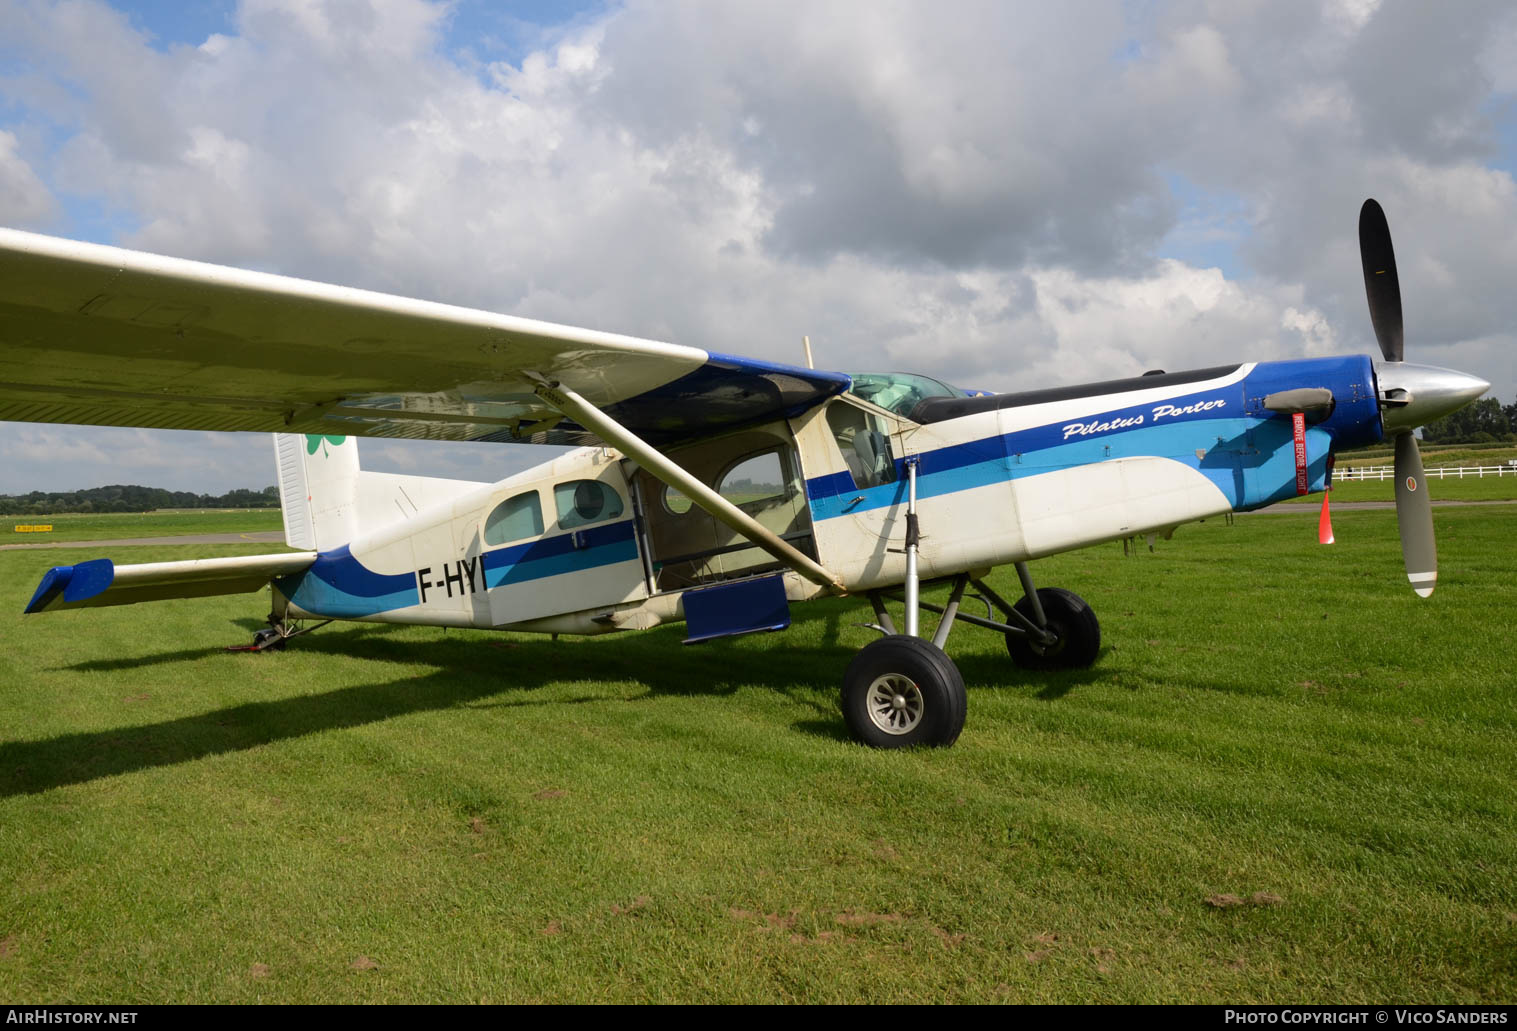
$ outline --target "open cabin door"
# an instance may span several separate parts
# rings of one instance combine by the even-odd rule
[[[787,424],[778,423],[673,450],[668,457],[807,556],[817,558],[805,488],[805,477]],[[784,566],[768,554],[642,469],[631,478],[643,518],[652,580],[656,593],[680,591],[781,570]]]
[[[816,543],[831,569],[843,577],[851,589],[883,583],[899,583],[905,569],[904,547],[907,484],[902,463],[909,450],[908,422],[883,409],[846,394],[834,398],[797,420],[795,433],[808,474],[807,487]]]

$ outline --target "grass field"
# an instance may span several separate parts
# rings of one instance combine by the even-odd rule
[[[968,726],[954,749],[885,754],[849,743],[837,710],[837,679],[865,632],[867,605],[832,600],[799,607],[790,632],[682,649],[679,627],[584,641],[346,624],[325,628],[278,654],[224,654],[262,622],[262,595],[20,618],[40,570],[77,552],[0,552],[0,998],[17,1001],[793,1001],[822,1002],[1513,1001],[1517,996],[1517,718],[1512,697],[1517,505],[1436,510],[1442,577],[1431,601],[1406,587],[1392,511],[1339,512],[1336,545],[1323,549],[1304,515],[1254,516],[1184,527],[1153,554],[1109,545],[1036,563],[1039,582],[1078,590],[1103,618],[1103,654],[1093,670],[1035,677],[1014,669],[995,635],[964,626],[950,644],[971,689]],[[133,548],[134,562],[262,548]]]
[[[1497,476],[1439,479],[1429,477],[1427,489],[1434,501],[1480,501],[1517,499],[1517,476]],[[1343,480],[1335,482],[1332,488],[1332,503],[1343,502],[1376,501],[1394,502],[1395,481],[1391,479],[1356,481]],[[1322,494],[1317,493],[1289,500],[1285,503],[1321,506]]]
[[[1429,444],[1424,442],[1419,444],[1419,450],[1425,466],[1429,467],[1454,465],[1473,466],[1490,466],[1505,465],[1510,459],[1517,459],[1517,445],[1507,444],[1462,445],[1458,444]],[[1393,464],[1394,448],[1389,443],[1361,450],[1347,452],[1339,456],[1339,467]]]
[[[147,513],[76,514],[0,517],[0,544],[29,544],[44,543],[48,540],[73,541],[215,533],[235,533],[283,530],[282,518],[279,509],[263,510],[195,510]],[[52,524],[53,531],[45,533],[19,533],[14,530],[15,525]]]

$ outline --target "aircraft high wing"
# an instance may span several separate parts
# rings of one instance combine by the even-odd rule
[[[542,382],[561,383],[634,432],[658,445],[797,413],[848,387],[849,377],[708,352],[704,350],[249,271],[0,229],[0,420],[228,431],[300,432],[408,438],[576,444],[600,443],[596,436],[544,403],[535,391]]]

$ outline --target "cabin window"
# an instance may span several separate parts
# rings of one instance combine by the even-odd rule
[[[666,510],[675,515],[682,515],[690,511],[693,506],[692,500],[682,491],[672,486],[664,486],[662,493],[663,504]]]
[[[569,529],[603,521],[623,515],[624,507],[620,495],[607,484],[596,480],[578,480],[556,485],[554,492],[560,529]]]
[[[539,536],[543,533],[544,527],[538,492],[534,490],[511,497],[493,509],[485,520],[484,541],[485,545],[499,545],[525,538]]]
[[[882,420],[859,408],[844,402],[835,402],[827,409],[827,420],[856,487],[863,489],[895,482],[897,477],[890,442]]]
[[[748,458],[731,467],[721,479],[718,491],[724,498],[736,505],[743,506],[786,497],[788,477],[782,464],[779,450],[771,450]]]

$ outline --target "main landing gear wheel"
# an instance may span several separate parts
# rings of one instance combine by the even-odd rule
[[[1056,641],[1046,646],[1034,641],[1030,635],[1008,633],[1005,638],[1008,651],[1014,663],[1023,668],[1034,670],[1084,669],[1094,663],[1100,648],[1100,629],[1097,617],[1085,601],[1073,592],[1058,588],[1039,588],[1036,593],[1047,620],[1047,629],[1056,634]],[[1024,596],[1013,606],[1020,614],[1035,622],[1035,615],[1030,599]]]
[[[846,724],[855,739],[876,748],[897,748],[924,745],[942,747],[951,745],[958,738],[965,721],[968,700],[959,670],[942,650],[925,640],[903,635],[892,635],[870,643],[857,654],[845,673],[842,691],[842,708]]]

